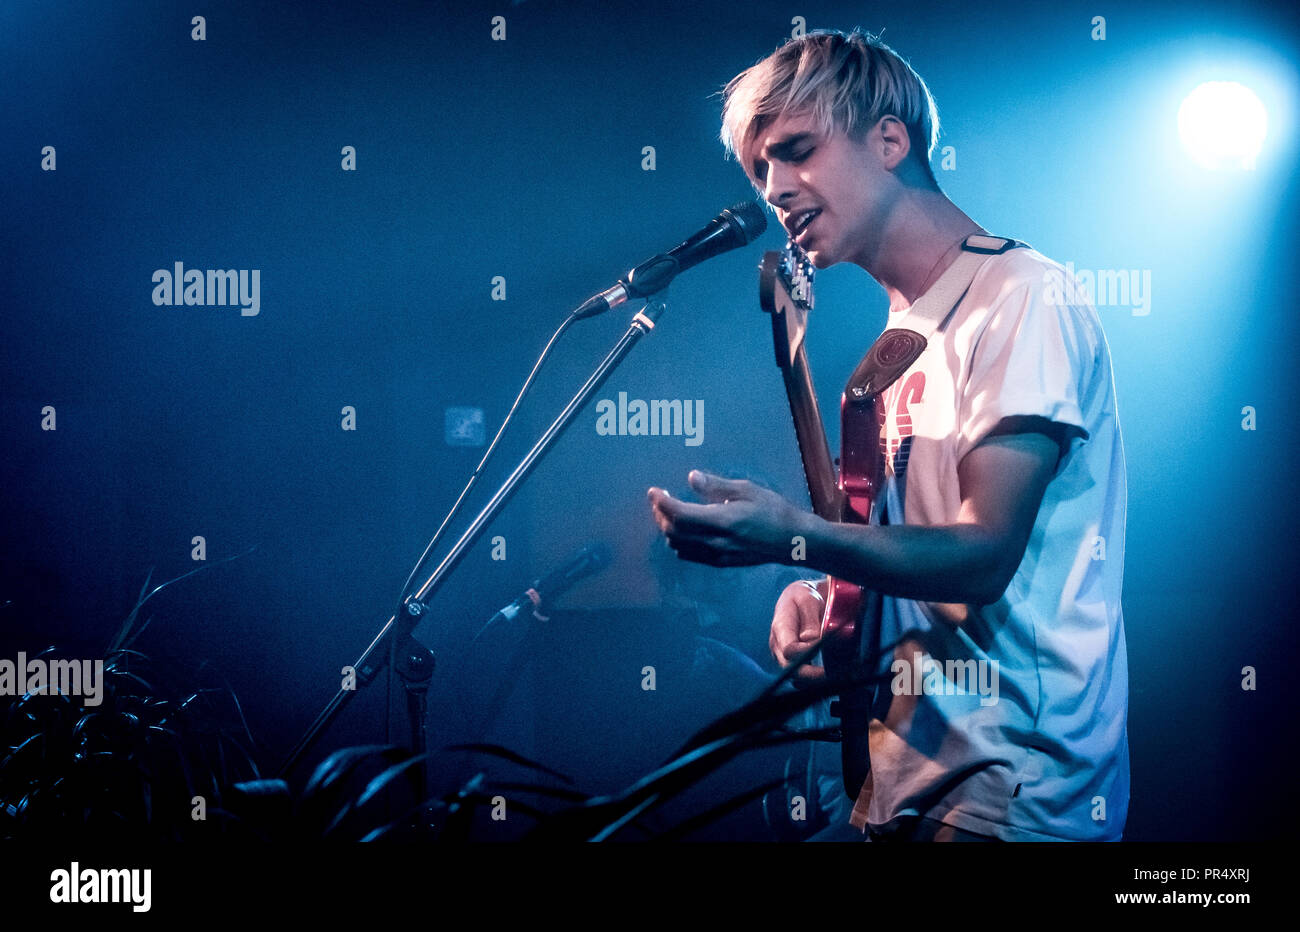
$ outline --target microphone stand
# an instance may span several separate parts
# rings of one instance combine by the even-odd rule
[[[427,600],[447,579],[544,455],[641,338],[651,331],[666,308],[663,291],[649,298],[646,305],[635,315],[626,331],[537,442],[513,470],[425,582],[415,592],[405,597],[394,615],[390,617],[353,665],[358,685],[368,685],[383,666],[384,641],[390,637],[388,656],[406,691],[411,734],[409,747],[417,755],[425,755],[427,718],[425,702],[434,667],[434,654],[413,637],[413,632],[426,609]],[[277,776],[284,779],[357,690],[342,687],[325,706],[279,768]],[[413,767],[421,801],[426,797],[428,785],[427,760]]]

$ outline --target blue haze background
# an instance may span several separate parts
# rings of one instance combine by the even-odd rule
[[[946,193],[983,225],[1081,269],[1151,269],[1151,314],[1099,307],[1112,351],[1130,475],[1125,607],[1130,664],[1133,796],[1127,836],[1138,841],[1275,837],[1296,821],[1285,804],[1294,754],[1294,534],[1297,34],[1295,15],[1252,2],[1183,4],[711,3],[686,4],[432,3],[333,4],[7,3],[0,7],[1,213],[0,431],[4,452],[0,521],[0,634],[5,656],[55,643],[102,648],[153,567],[156,582],[192,570],[190,538],[204,535],[210,564],[258,544],[256,552],[159,593],[143,648],[185,673],[205,661],[236,689],[269,761],[278,758],[338,686],[337,669],[354,658],[390,611],[404,577],[482,453],[444,444],[444,408],[482,406],[491,436],[548,335],[571,306],[753,191],[718,143],[718,88],[782,42],[796,13],[817,27],[880,29],[930,83],[958,169],[938,174]],[[485,539],[437,599],[424,636],[441,659],[431,706],[434,745],[468,736],[464,709],[503,675],[504,657],[470,642],[484,618],[587,541],[606,539],[619,554],[614,568],[574,590],[564,603],[607,619],[540,651],[550,671],[529,676],[499,737],[586,768],[592,785],[616,785],[685,736],[667,710],[675,685],[640,693],[641,664],[686,648],[681,632],[648,632],[635,611],[658,602],[645,487],[681,488],[690,467],[759,473],[788,496],[806,502],[792,430],[754,282],[759,253],[783,242],[773,229],[758,244],[700,266],[671,287],[668,313],[598,397],[702,399],[705,439],[598,437],[587,411],[490,531],[508,539],[508,560],[493,563]],[[1173,118],[1184,94],[1209,79],[1243,80],[1261,95],[1272,121],[1257,171],[1217,177],[1193,168],[1180,150]],[[858,268],[821,272],[809,351],[830,426],[841,383],[885,321],[884,293]],[[494,486],[628,323],[621,311],[575,327],[547,367],[481,490]],[[179,260],[189,268],[261,269],[261,315],[244,319],[236,308],[153,306],[151,274]],[[383,690],[359,695],[322,746],[383,739]],[[764,664],[767,615],[726,638]],[[507,41],[490,41],[491,16],[507,16]],[[358,171],[340,171],[342,146],[356,146]],[[1258,408],[1258,431],[1240,430],[1243,405]],[[190,40],[193,14],[207,16],[207,41]],[[507,278],[508,301],[490,301],[492,276]],[[42,406],[57,408],[58,431],[40,431]],[[44,145],[57,147],[58,171],[39,170]],[[1244,665],[1259,670],[1259,691],[1239,688]],[[356,406],[358,430],[340,430],[342,406]],[[610,725],[640,702],[635,730]],[[1105,42],[1089,38],[1096,14],[1108,17]],[[657,170],[640,170],[645,145],[656,147]]]

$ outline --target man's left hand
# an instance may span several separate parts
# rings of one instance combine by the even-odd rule
[[[706,504],[689,503],[674,498],[662,488],[650,487],[648,494],[654,519],[680,558],[716,566],[748,566],[769,563],[791,563],[802,522],[809,516],[779,495],[748,480],[728,479],[693,469],[687,478],[691,488],[705,499]]]

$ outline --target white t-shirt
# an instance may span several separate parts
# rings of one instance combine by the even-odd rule
[[[1018,248],[987,260],[956,310],[932,337],[920,358],[879,400],[886,476],[875,506],[890,524],[941,525],[956,523],[961,501],[957,463],[1006,417],[1030,414],[1078,429],[1045,492],[1023,560],[1001,599],[988,606],[947,605],[884,597],[881,626],[887,711],[871,723],[872,794],[866,820],[875,829],[887,828],[902,816],[921,815],[1004,840],[1119,840],[1128,814],[1129,762],[1126,730],[1128,677],[1121,604],[1126,496],[1125,467],[1109,352],[1095,309],[1088,304],[1066,305],[1065,269],[1029,248]],[[906,310],[891,313],[889,326],[898,326]]]

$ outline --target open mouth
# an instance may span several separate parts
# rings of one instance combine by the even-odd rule
[[[803,214],[797,221],[791,232],[792,238],[798,243],[813,222],[821,213],[821,209],[814,209]]]

